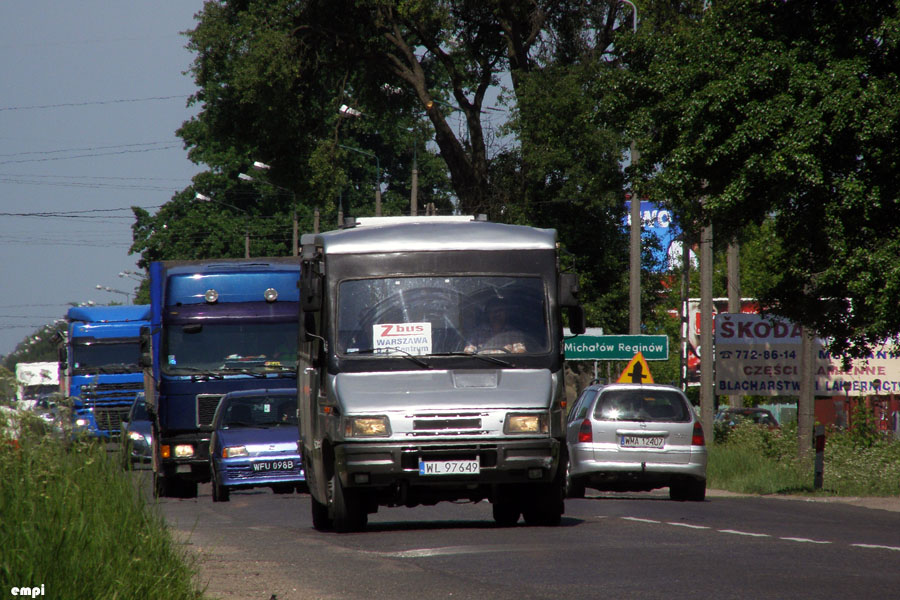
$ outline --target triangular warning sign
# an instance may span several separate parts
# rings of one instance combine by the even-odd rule
[[[625,368],[616,383],[641,383],[650,384],[654,383],[649,367],[641,352],[637,352]]]

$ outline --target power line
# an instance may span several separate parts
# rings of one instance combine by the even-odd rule
[[[104,105],[122,103],[128,103],[165,100],[189,98],[189,95],[174,95],[172,96],[163,96],[139,98],[92,101],[88,101],[76,103],[65,103],[45,105],[18,106],[10,107],[0,107],[0,111],[40,110],[45,109],[67,107],[74,107],[96,105]]]
[[[19,152],[11,154],[0,154],[0,157],[19,156],[37,154],[45,155],[48,154],[54,154],[68,152],[77,152],[103,150],[118,148],[125,148],[141,146],[147,146],[163,144],[169,144],[176,143],[177,140],[170,139],[168,140],[136,143],[89,147],[61,149],[42,151],[31,151]]]
[[[137,149],[129,150],[122,150],[111,152],[99,152],[87,154],[78,154],[71,156],[22,159],[0,161],[0,165],[5,164],[14,164],[40,162],[45,162],[103,156],[121,155],[135,153],[143,153],[162,150],[168,150],[181,147],[179,143],[173,143],[168,145],[154,148]]]

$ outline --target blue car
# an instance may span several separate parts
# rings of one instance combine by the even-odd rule
[[[231,490],[258,487],[271,487],[275,493],[288,493],[305,490],[305,476],[298,449],[299,435],[296,406],[297,388],[247,390],[229,393],[222,398],[215,414],[210,445],[210,460],[213,502],[228,502]]]
[[[122,417],[122,441],[131,465],[148,464],[152,461],[152,423],[146,405],[144,393],[139,391],[126,416]]]

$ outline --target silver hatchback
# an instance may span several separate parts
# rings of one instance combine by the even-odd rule
[[[706,492],[707,451],[702,425],[686,397],[678,388],[665,385],[611,384],[607,385],[592,385],[585,389],[570,412],[567,427],[567,441],[569,460],[567,475],[567,493],[569,497],[583,497],[587,487],[602,491],[647,491],[668,486],[671,500],[704,501]]]

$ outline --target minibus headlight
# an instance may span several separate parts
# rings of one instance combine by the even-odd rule
[[[389,421],[386,416],[378,416],[376,417],[348,417],[345,423],[345,435],[348,437],[388,437],[390,434]]]
[[[547,414],[516,414],[510,413],[505,420],[504,433],[509,434],[528,434],[537,433],[544,434],[549,433]]]

